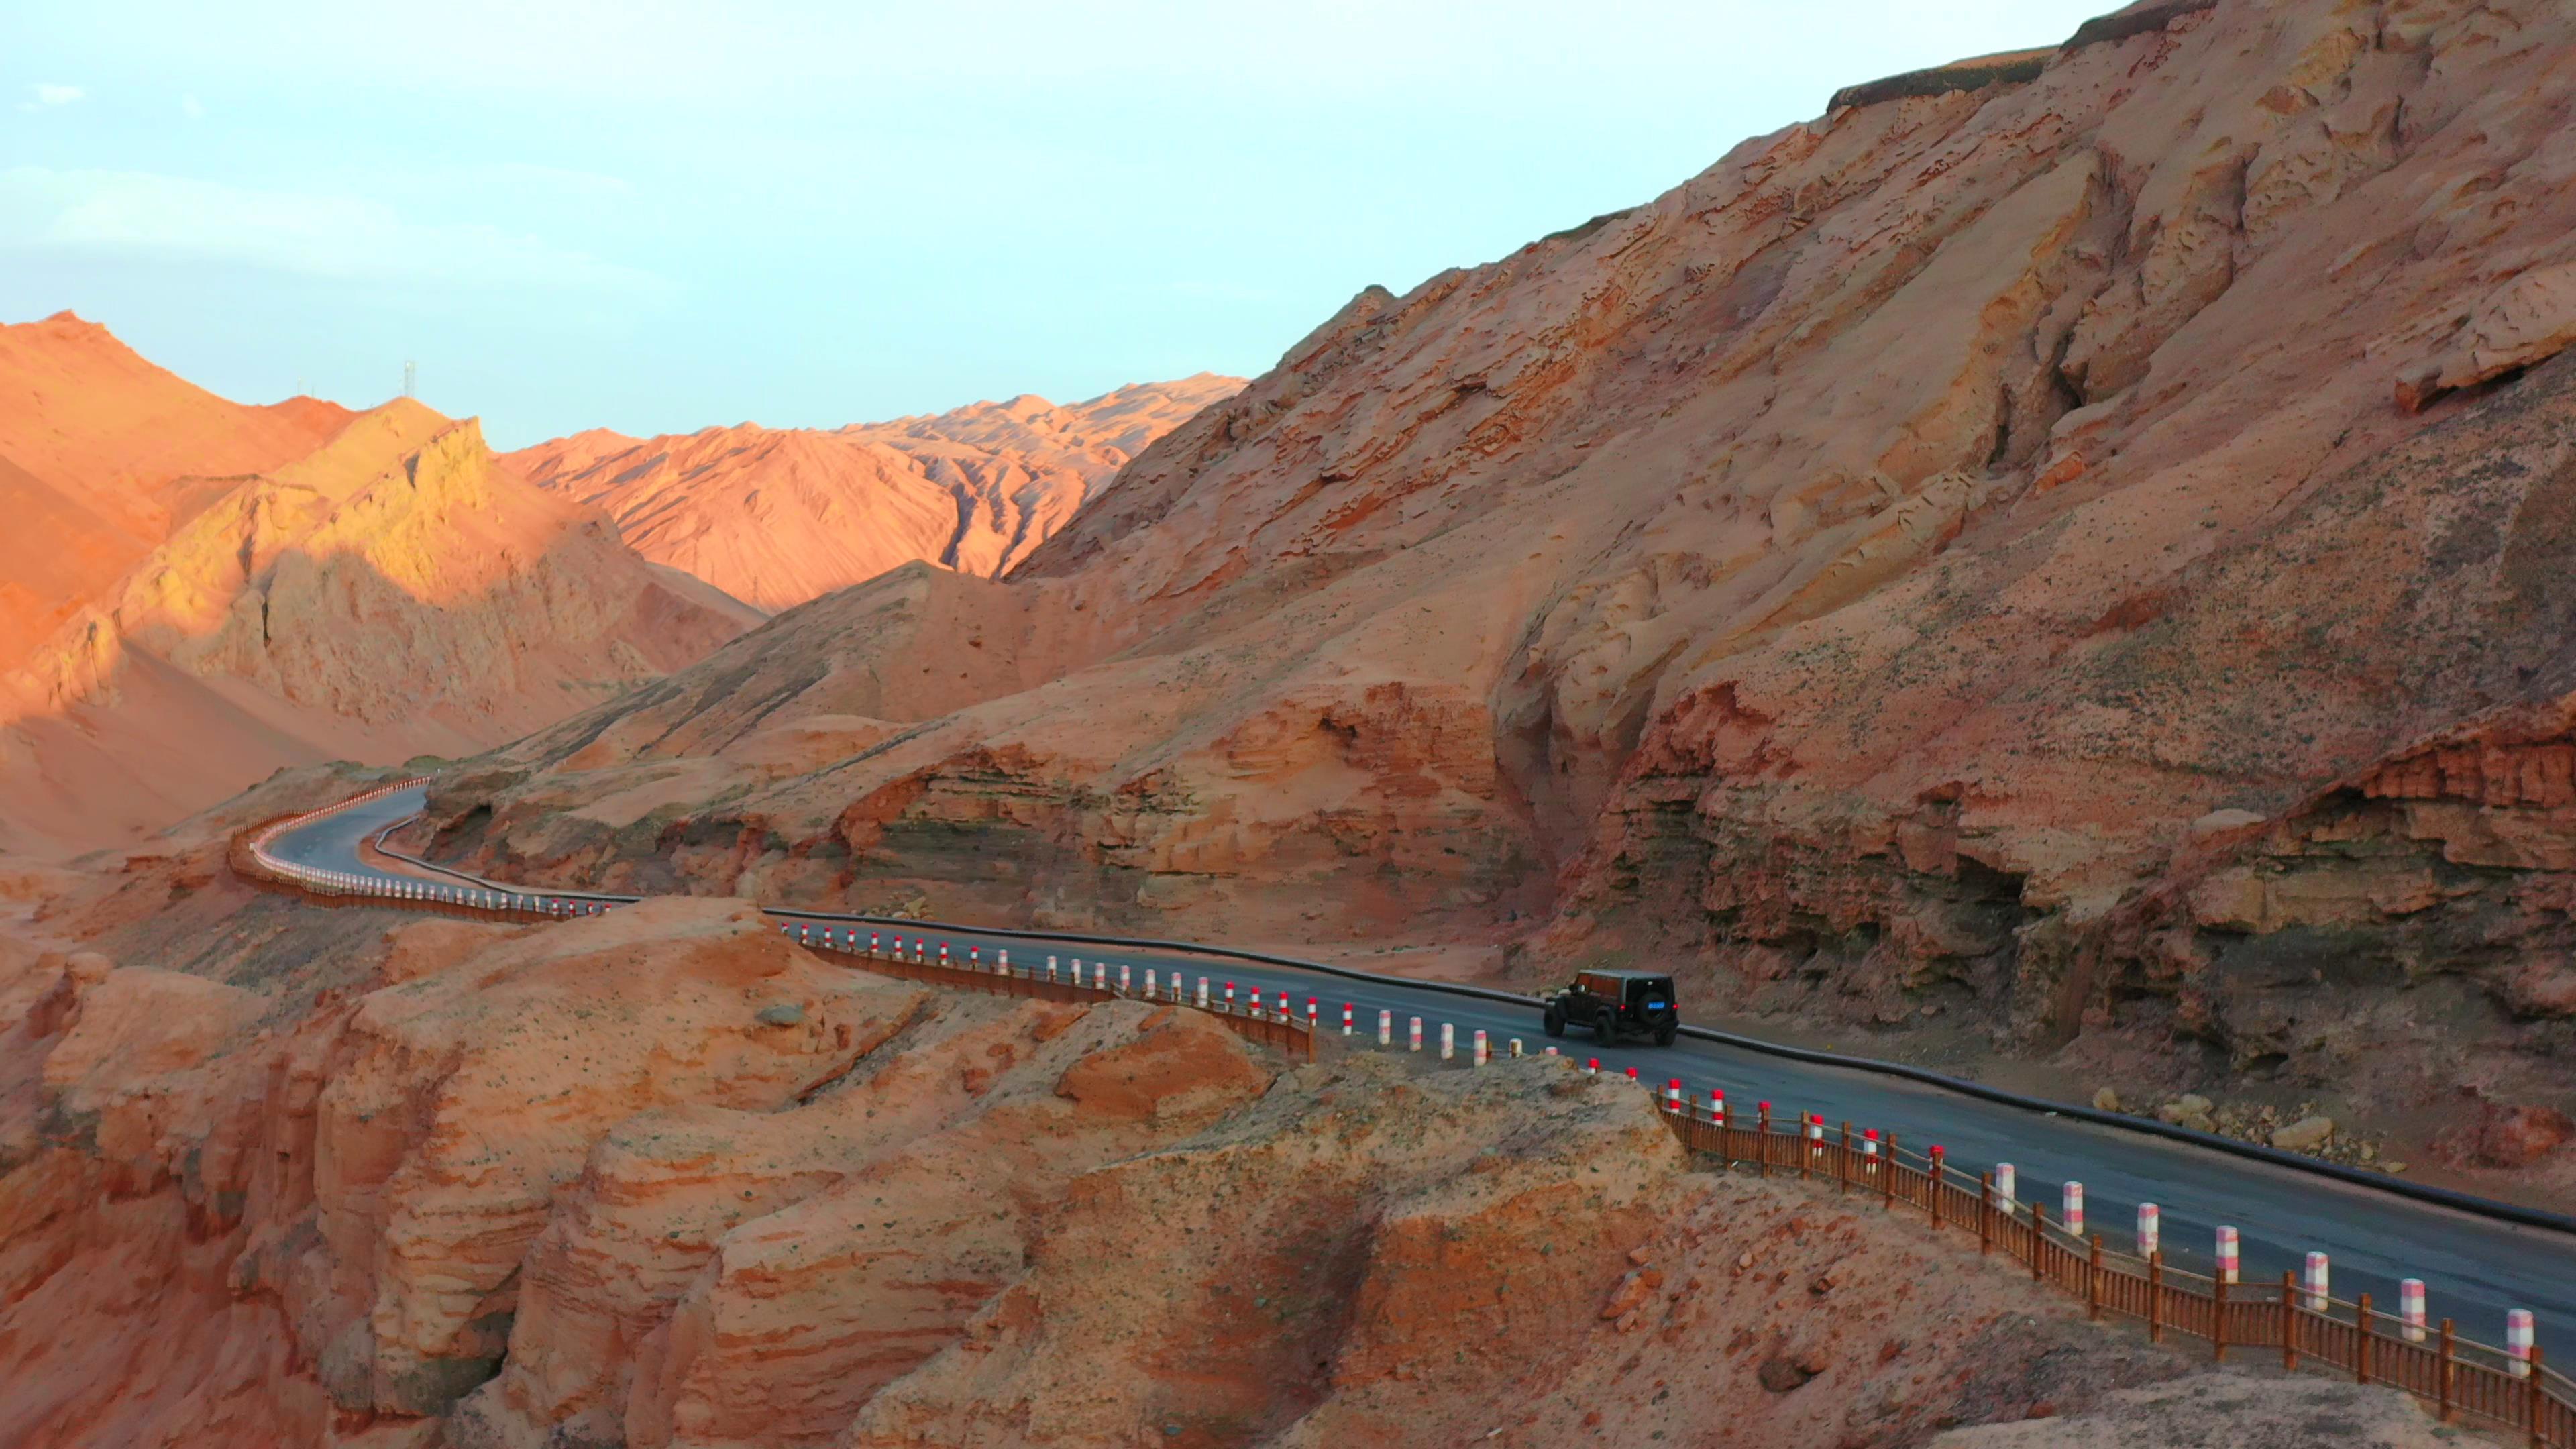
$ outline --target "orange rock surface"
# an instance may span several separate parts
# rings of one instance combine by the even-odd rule
[[[2576,1106],[2564,1043],[2576,860],[2566,815],[2570,505],[2568,268],[2576,209],[2560,115],[2576,101],[2576,16],[2541,0],[2132,6],[2060,45],[1862,87],[1827,116],[1748,141],[1666,195],[1412,289],[1364,291],[1244,391],[1159,440],[997,586],[897,574],[820,601],[668,680],[497,754],[441,789],[442,847],[534,877],[699,889],[1289,944],[1480,936],[1530,978],[1577,959],[1669,961],[1711,1010],[1792,1013],[1841,1033],[1914,1031],[1935,1012],[1983,1045],[2051,1052],[2087,1035],[2165,1041],[2164,1073],[2212,1059],[2401,1106],[2461,1067],[2504,1099]],[[767,731],[813,715],[907,725],[807,774],[732,757],[753,711]],[[2439,1050],[2423,1049],[2426,974],[2461,993]]]
[[[36,1449],[151,1443],[487,1449],[526,1445],[1233,1444],[1634,1441],[1729,1419],[1768,1442],[1915,1443],[1938,1425],[2011,1419],[2182,1369],[2140,1340],[2104,1346],[2080,1314],[1952,1235],[1805,1186],[1694,1173],[1643,1090],[1545,1058],[1444,1071],[1368,1052],[1295,1067],[1195,1011],[1140,1002],[1061,1004],[941,991],[817,959],[736,902],[669,900],[571,923],[519,928],[294,905],[217,876],[175,893],[216,844],[192,834],[170,855],[52,893],[43,921],[0,933],[0,1441]],[[330,782],[290,775],[225,813],[258,814]]]
[[[408,400],[352,415],[319,403],[258,410],[221,402],[144,363],[98,328],[60,318],[0,333],[0,387],[25,386],[31,411],[0,425],[0,458],[22,454],[81,487],[95,510],[126,509],[121,546],[101,552],[83,523],[42,509],[10,546],[116,568],[114,578],[29,573],[52,612],[50,633],[0,666],[0,849],[83,847],[128,837],[220,800],[284,763],[468,753],[542,725],[625,686],[695,660],[760,617],[744,605],[633,554],[604,517],[531,487],[493,459],[472,420],[456,423]],[[184,457],[222,477],[162,477]]]
[[[0,671],[10,668],[241,475],[277,467],[308,452],[349,421],[347,410],[307,397],[264,408],[228,402],[151,365],[100,327],[65,311],[38,322],[0,326],[0,507],[12,525],[0,535]]]
[[[1090,494],[1151,441],[1244,386],[1241,379],[1202,374],[1171,382],[1130,385],[1086,402],[1059,406],[1031,394],[930,415],[824,431],[771,429],[749,424],[639,441],[595,429],[506,456],[540,485],[609,512],[644,556],[693,574],[766,610],[782,610],[919,559],[988,578],[1007,571],[1068,520]]]

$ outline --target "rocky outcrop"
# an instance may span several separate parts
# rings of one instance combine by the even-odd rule
[[[987,578],[1004,574],[1068,519],[1095,489],[1161,434],[1240,389],[1243,381],[1204,373],[1172,382],[1133,384],[1084,402],[1060,406],[1030,395],[927,415],[825,431],[768,429],[749,424],[639,441],[596,430],[537,445],[505,458],[541,486],[609,513],[644,557],[688,572],[764,609],[782,610],[919,560]]]
[[[169,967],[0,944],[0,1438],[35,1449],[173,1438],[206,1445],[494,1446],[1120,1442],[1243,1443],[1556,1442],[1592,1429],[1637,1441],[1723,1415],[1785,1442],[1899,1443],[2178,1372],[2160,1350],[2102,1345],[2079,1311],[1919,1225],[1794,1186],[1694,1172],[1644,1091],[1548,1057],[1445,1070],[1369,1053],[1293,1067],[1192,1011],[1136,1001],[1065,1004],[938,992],[814,958],[739,904],[667,900],[561,925],[516,927],[311,908],[217,889],[137,917],[106,882],[89,882],[53,919],[170,961]]]
[[[2448,736],[2576,694],[2562,572],[2571,376],[2551,301],[2576,216],[2553,118],[2576,100],[2576,32],[2562,6],[2397,0],[2379,6],[2146,4],[2086,27],[2023,81],[1884,100],[1751,140],[1664,196],[1397,294],[1364,290],[1248,387],[1157,441],[1008,576],[1000,592],[1062,626],[992,628],[1000,603],[912,625],[906,654],[856,672],[858,649],[787,619],[646,695],[500,753],[437,797],[440,847],[530,878],[731,891],[1026,922],[1078,920],[1322,949],[1392,936],[1505,944],[1523,981],[1579,958],[1669,963],[1696,1000],[1862,1034],[1940,1029],[1982,1051],[2143,1053],[2161,1091],[2267,1077],[2358,1129],[2462,1055],[2508,1100],[2574,1105],[2560,1000],[2552,755],[2512,764],[2510,796],[2402,800],[2355,784]],[[802,774],[726,760],[748,669],[765,731],[811,715],[902,725]],[[901,592],[883,583],[815,606],[866,618]]]
[[[243,475],[274,468],[306,454],[350,421],[349,411],[310,397],[266,407],[231,403],[151,365],[99,326],[65,311],[37,322],[0,325],[0,508],[12,525],[0,534],[0,674],[14,667],[79,610],[98,601],[122,575]]]
[[[1994,85],[2019,83],[2038,78],[2051,52],[2031,51],[1975,58],[1843,88],[1832,95],[1827,106],[1828,114],[1850,107],[1871,106],[1908,98],[1921,98],[1978,90]]]
[[[233,480],[98,599],[82,607],[20,669],[0,678],[0,797],[34,840],[76,845],[114,839],[206,806],[282,764],[337,757],[383,760],[466,753],[550,722],[586,703],[695,660],[755,620],[748,608],[637,558],[605,519],[531,489],[492,459],[474,422],[455,423],[405,400],[354,418],[322,447],[265,475]]]

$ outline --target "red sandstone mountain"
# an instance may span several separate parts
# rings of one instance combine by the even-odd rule
[[[557,439],[505,457],[534,482],[609,512],[645,557],[681,568],[765,609],[783,609],[919,559],[987,577],[1006,572],[1069,518],[1089,494],[1155,438],[1243,387],[1242,380],[1203,373],[1173,382],[1132,385],[1088,401],[1061,407],[1031,395],[924,416],[825,431],[768,429],[749,424],[639,441],[599,429]]]
[[[2168,1],[2088,24],[2063,49],[1858,86],[1820,122],[1752,143],[1667,198],[1397,297],[1366,293],[1242,396],[1163,439],[1007,581],[917,563],[793,610],[709,657],[488,759],[437,799],[445,846],[526,872],[823,901],[926,895],[941,914],[1107,917],[1234,938],[1492,932],[1515,906],[1549,913],[1525,971],[1651,949],[1710,1011],[1788,1007],[1910,1052],[1932,1014],[2097,1064],[2218,1061],[2420,1108],[2427,1077],[2564,1096],[2576,855],[2576,581],[2576,316],[2569,313],[2576,18],[2541,3]],[[2036,1288],[1999,1258],[1825,1185],[1694,1171],[1633,1085],[1539,1058],[1446,1070],[1405,1053],[1288,1064],[1183,1010],[944,993],[815,958],[733,900],[660,900],[607,917],[521,928],[255,899],[219,866],[223,830],[353,788],[311,770],[275,780],[107,871],[1,874],[0,1121],[0,1442],[323,1446],[1682,1443],[1909,1445],[2440,1443],[2454,1435],[2379,1386],[2185,1372],[2185,1361]],[[293,481],[332,517],[390,486],[335,453]],[[471,483],[470,448],[448,428],[402,472]],[[136,617],[192,617],[182,568]],[[392,408],[353,422],[398,448],[420,417]],[[2466,1154],[2511,1147],[2470,1117]]]
[[[35,323],[0,325],[0,514],[11,522],[0,534],[0,669],[9,668],[238,477],[278,466],[310,451],[348,422],[347,410],[309,397],[265,407],[230,403],[148,363],[102,328],[64,312]]]
[[[150,366],[98,328],[63,317],[6,331],[0,359],[31,412],[10,411],[0,439],[0,482],[27,511],[5,547],[23,555],[11,627],[51,626],[0,664],[0,849],[109,842],[202,808],[287,763],[467,753],[543,725],[630,683],[691,662],[759,617],[717,591],[636,557],[598,514],[533,488],[494,461],[476,429],[404,400],[358,415],[307,399],[269,410],[229,404]]]
[[[1798,1012],[1840,1033],[1950,1030],[2180,1083],[2217,1063],[2399,1109],[2458,1082],[2568,1105],[2576,879],[2575,693],[2576,341],[2576,15],[2545,1],[2177,2],[2093,21],[2062,46],[1859,87],[1822,118],[1750,141],[1665,196],[1394,295],[1364,291],[1241,394],[1161,438],[1003,581],[910,569],[786,613],[701,664],[519,745],[438,796],[450,847],[521,873],[867,905],[918,897],[949,918],[1080,919],[1261,941],[1524,934],[1527,974],[1649,951],[1713,1006]]]

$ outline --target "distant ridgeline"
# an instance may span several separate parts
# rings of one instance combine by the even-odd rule
[[[2020,84],[2037,78],[2051,57],[2161,29],[2180,17],[2214,8],[2216,0],[2168,0],[2164,3],[2087,20],[2061,47],[1983,56],[1842,88],[1829,99],[1828,115],[1848,107],[1865,107],[1902,99],[1978,90],[1998,84]]]

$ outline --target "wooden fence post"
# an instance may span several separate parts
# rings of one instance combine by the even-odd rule
[[[1894,1206],[1896,1181],[1899,1165],[1896,1134],[1891,1131],[1885,1137],[1884,1160],[1880,1169],[1883,1189],[1883,1210],[1891,1212]]]
[[[2542,1390],[2544,1380],[2542,1348],[2535,1342],[2530,1346],[2528,1378],[2524,1379],[2529,1449],[2546,1449],[2542,1418],[2545,1401]]]
[[[2030,1241],[2031,1245],[2030,1261],[2032,1280],[2036,1283],[2043,1279],[2043,1263],[2047,1245],[2044,1231],[2046,1222],[2043,1204],[2035,1199],[2030,1203],[2031,1219]]]
[[[2365,1291],[2359,1295],[2357,1306],[2356,1376],[2358,1383],[2365,1385],[2371,1383],[2373,1368],[2373,1318],[2372,1295]]]
[[[1770,1111],[1768,1102],[1762,1102],[1759,1107],[1757,1117],[1755,1151],[1759,1176],[1767,1178],[1770,1133],[1769,1128]]]
[[[2441,1322],[2439,1345],[2438,1384],[2439,1419],[2445,1423],[2452,1422],[2455,1410],[2455,1394],[2454,1323],[2449,1317]]]
[[[2224,1362],[2228,1345],[2227,1340],[2228,1280],[2222,1275],[2213,1280],[2214,1305],[2213,1312],[2213,1328],[2214,1362]]]
[[[1838,1166],[1838,1196],[1846,1194],[1849,1186],[1852,1155],[1851,1123],[1845,1119],[1841,1125],[1840,1156]]]
[[[2281,1278],[2281,1303],[2283,1366],[2285,1370],[2295,1370],[2297,1363],[2297,1340],[2298,1306],[2296,1298],[2296,1276],[2294,1270],[2284,1269]]]
[[[2087,1279],[2088,1318],[2094,1321],[2100,1320],[2102,1305],[2102,1238],[2097,1234],[2091,1237]]]
[[[1810,1177],[1811,1159],[1808,1149],[1806,1132],[1809,1114],[1802,1109],[1794,1115],[1793,1138],[1801,1181]]]
[[[2159,1247],[2148,1254],[2148,1300],[2147,1317],[2151,1343],[2161,1343],[2163,1336],[2163,1312],[2164,1296],[2161,1251]]]
[[[1981,1255],[1990,1252],[1992,1240],[1992,1180],[1991,1171],[1979,1174],[1978,1218],[1979,1245]]]

